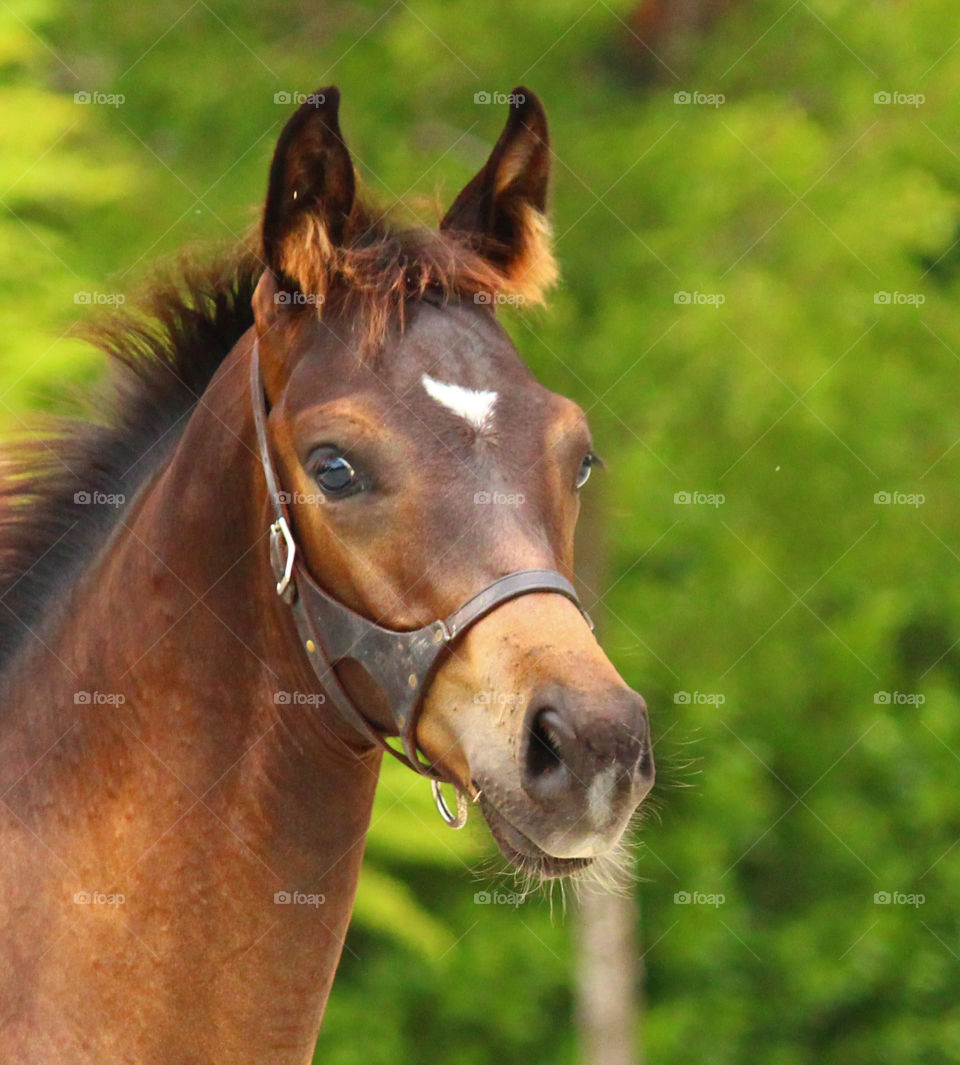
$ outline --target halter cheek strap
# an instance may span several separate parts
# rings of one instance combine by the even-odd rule
[[[417,719],[426,692],[440,662],[470,627],[507,601],[536,591],[561,594],[578,606],[592,629],[592,623],[581,607],[573,585],[559,572],[547,569],[516,571],[493,581],[447,617],[412,631],[402,632],[384,628],[329,596],[308,573],[293,535],[286,502],[289,497],[280,488],[269,447],[265,393],[260,370],[258,340],[254,341],[251,362],[251,399],[259,451],[273,520],[269,528],[271,565],[277,582],[276,593],[290,608],[302,646],[330,705],[359,738],[384,749],[411,769],[432,779],[438,810],[451,827],[461,827],[466,818],[461,795],[457,815],[452,815],[438,788],[443,775],[419,758],[416,736]],[[389,744],[385,734],[371,724],[342,685],[334,667],[347,662],[357,663],[381,689],[392,714],[392,733],[401,739],[402,753]]]

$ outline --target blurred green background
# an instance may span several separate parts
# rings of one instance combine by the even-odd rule
[[[617,668],[648,698],[657,738],[659,815],[637,832],[638,955],[642,953],[644,1015],[636,1053],[655,1063],[871,1064],[960,1062],[960,579],[960,312],[960,52],[955,3],[654,0],[606,3],[308,2],[27,0],[0,4],[0,424],[8,435],[103,369],[98,356],[65,335],[95,305],[132,290],[149,265],[185,246],[240,236],[257,215],[272,147],[297,93],[335,82],[343,90],[342,127],[369,192],[431,219],[483,162],[505,119],[505,106],[476,101],[524,82],[544,99],[554,144],[554,223],[564,280],[547,311],[507,320],[520,349],[544,381],[587,408],[607,470],[590,484],[589,602]],[[576,1061],[571,921],[546,899],[478,907],[473,893],[504,882],[484,873],[494,849],[480,826],[456,835],[443,831],[423,782],[388,765],[379,796],[357,910],[316,1057],[334,1065],[443,1061],[469,1065]]]

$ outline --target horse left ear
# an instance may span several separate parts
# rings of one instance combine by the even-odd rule
[[[546,207],[550,165],[549,137],[545,112],[536,94],[521,86],[511,92],[507,123],[486,164],[461,192],[441,222],[440,228],[468,244],[504,275],[506,285],[514,291],[539,299],[544,289],[556,280],[557,272],[551,249]]]
[[[340,93],[331,85],[311,94],[286,124],[278,140],[271,166],[262,230],[262,242],[266,264],[276,277],[282,290],[298,286],[305,291],[322,292],[324,277],[316,276],[318,265],[327,266],[343,239],[346,224],[354,203],[355,185],[352,162],[339,128],[338,116]]]

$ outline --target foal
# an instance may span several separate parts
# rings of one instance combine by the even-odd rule
[[[531,875],[554,878],[582,868],[614,846],[654,779],[646,710],[599,649],[569,581],[579,492],[594,460],[586,419],[576,404],[543,388],[525,368],[493,312],[501,297],[539,298],[554,276],[545,212],[549,159],[545,114],[535,96],[519,88],[492,155],[434,231],[398,229],[356,199],[353,167],[338,126],[338,92],[331,88],[312,95],[283,129],[271,167],[259,249],[154,294],[152,319],[117,318],[99,335],[118,375],[95,420],[20,452],[0,489],[0,833],[4,857],[0,898],[0,1061],[29,1063],[302,1065],[310,1060],[349,920],[383,751],[477,803],[507,860]]]

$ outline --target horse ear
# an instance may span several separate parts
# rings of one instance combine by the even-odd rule
[[[464,241],[501,272],[512,289],[539,298],[543,289],[556,280],[556,266],[552,255],[546,209],[550,164],[549,138],[545,112],[537,96],[521,85],[511,93],[507,123],[485,165],[461,192],[441,222],[441,229]]]
[[[322,291],[322,277],[316,276],[319,265],[329,263],[334,248],[342,242],[345,226],[354,202],[355,186],[352,162],[339,128],[338,117],[340,94],[336,87],[330,86],[311,94],[286,124],[278,140],[271,166],[262,229],[262,242],[266,264],[285,288],[290,281],[306,290]]]

